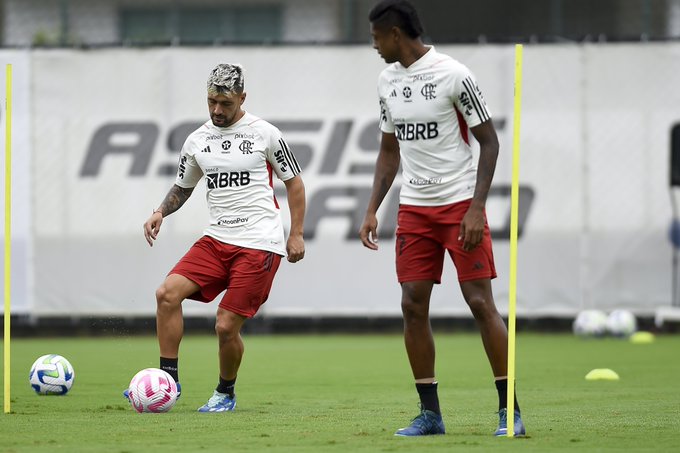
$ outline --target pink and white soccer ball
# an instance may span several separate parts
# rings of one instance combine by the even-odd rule
[[[158,413],[167,412],[175,405],[177,398],[177,387],[173,378],[165,371],[155,368],[149,368],[139,371],[132,379],[129,386],[129,398],[132,406],[138,413]]]

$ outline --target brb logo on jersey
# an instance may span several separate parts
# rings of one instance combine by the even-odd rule
[[[401,141],[408,141],[432,139],[438,137],[438,122],[428,122],[426,123],[401,123],[395,124],[395,131],[397,139]]]
[[[240,172],[210,173],[206,175],[207,189],[211,189],[246,186],[250,184],[250,172],[246,171],[242,171]]]

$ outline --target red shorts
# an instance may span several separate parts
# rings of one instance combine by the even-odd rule
[[[203,302],[209,302],[215,299],[222,291],[227,290],[219,305],[224,309],[248,318],[253,317],[268,297],[273,281],[281,260],[281,256],[272,252],[236,246],[218,241],[208,236],[202,236],[189,250],[168,274],[179,274],[191,280],[200,286],[200,290],[188,298]]]
[[[488,223],[485,222],[484,233],[481,243],[471,251],[462,250],[463,241],[458,239],[460,224],[472,201],[468,200],[448,205],[430,207],[407,205],[400,205],[395,243],[397,276],[400,283],[409,281],[430,280],[440,284],[443,267],[444,251],[447,250],[456,268],[459,282],[496,277],[496,273],[492,249],[492,243]]]

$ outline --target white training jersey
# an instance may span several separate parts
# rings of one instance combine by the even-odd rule
[[[203,231],[206,235],[228,244],[273,252],[282,255],[286,254],[283,229],[279,206],[275,198],[273,188],[273,173],[284,182],[300,173],[300,167],[278,129],[266,121],[246,112],[239,121],[228,127],[217,127],[209,120],[189,136],[183,145],[175,184],[183,188],[194,188],[204,174],[207,187],[206,197],[209,210],[210,225]]]
[[[433,206],[444,205],[472,198],[475,189],[477,164],[473,160],[469,129],[489,120],[491,116],[473,75],[467,67],[447,55],[437,53],[434,47],[430,47],[426,54],[407,68],[396,62],[384,69],[379,76],[378,89],[381,109],[380,130],[386,133],[394,133],[399,143],[402,169],[401,203],[422,206]]]

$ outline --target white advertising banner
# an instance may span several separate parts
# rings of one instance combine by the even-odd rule
[[[141,226],[173,184],[179,150],[186,136],[208,118],[205,85],[210,70],[220,62],[239,62],[246,68],[246,110],[279,126],[299,160],[307,192],[306,259],[294,265],[283,261],[263,314],[274,316],[400,316],[400,292],[394,270],[394,236],[399,180],[380,209],[380,251],[364,249],[356,236],[370,193],[378,145],[376,81],[384,63],[370,47],[302,47],[61,50],[32,51],[32,210],[35,284],[33,314],[56,316],[134,316],[155,314],[154,292],[170,269],[200,235],[208,220],[202,183],[182,209],[165,219],[155,247],[147,247]],[[570,316],[582,308],[627,308],[643,314],[670,303],[672,246],[669,237],[668,157],[670,128],[680,120],[680,85],[669,83],[680,70],[680,44],[638,44],[634,45],[526,46],[525,53],[520,182],[520,230],[518,266],[518,316]],[[500,312],[507,312],[514,46],[437,46],[438,50],[459,59],[473,70],[492,112],[501,143],[501,152],[487,208],[499,278],[493,284]],[[455,268],[447,261],[442,284],[434,289],[431,311],[434,316],[460,316],[470,314],[458,288]],[[183,306],[187,315],[213,314],[217,305],[189,301]],[[286,220],[285,190],[279,180],[277,188]]]
[[[0,50],[0,88],[2,102],[0,112],[0,141],[3,150],[0,159],[0,173],[2,177],[2,195],[0,199],[3,227],[0,231],[4,247],[11,246],[11,256],[9,271],[11,275],[10,286],[10,313],[15,314],[29,314],[32,309],[32,272],[31,183],[31,155],[30,124],[31,102],[30,55],[26,52],[11,50]],[[7,195],[6,165],[7,149],[6,132],[9,112],[11,113],[10,146],[9,146],[11,165],[9,178],[11,199],[10,209],[6,210],[5,200]],[[7,89],[7,67],[11,66],[11,97]],[[7,241],[5,234],[6,221],[10,223],[11,241]],[[4,295],[5,259],[0,266],[4,275],[0,284]],[[5,302],[2,308],[4,314]]]

